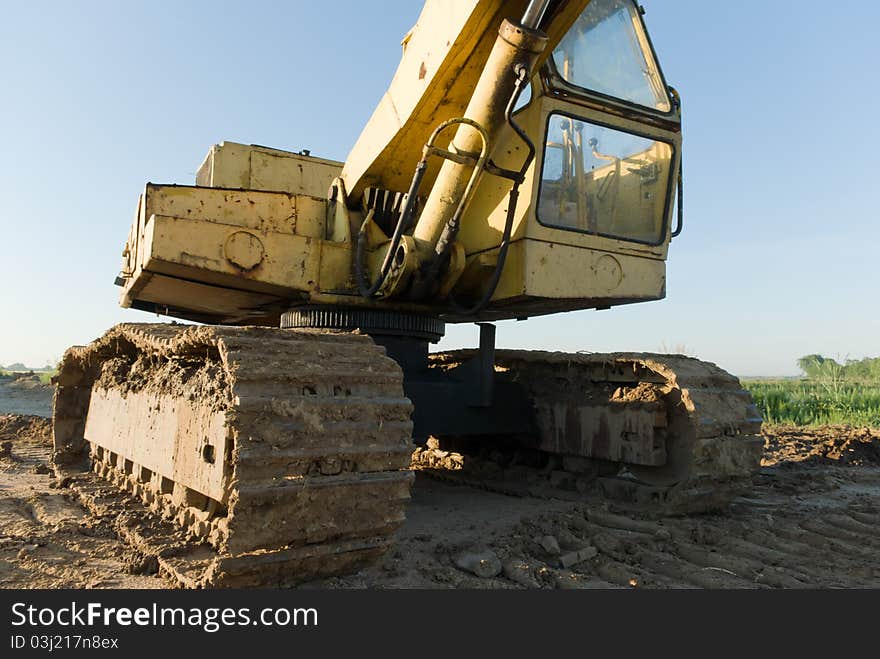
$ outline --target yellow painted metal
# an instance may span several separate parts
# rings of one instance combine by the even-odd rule
[[[522,278],[524,293],[528,297],[558,299],[662,299],[665,294],[665,265],[663,261],[606,252],[535,240],[524,240],[525,249]],[[547,276],[548,269],[553,276]]]
[[[138,210],[124,254],[123,275],[127,274],[121,298],[122,307],[136,306],[138,301],[158,306],[194,310],[200,315],[216,310],[220,316],[260,316],[258,310],[286,300],[291,302],[318,288],[321,281],[327,291],[350,287],[350,249],[315,237],[323,234],[326,220],[326,202],[307,196],[287,193],[149,184],[139,202]],[[173,281],[181,282],[179,292],[174,288]]]
[[[274,295],[196,282],[151,272],[147,270],[138,270],[131,287],[127,288],[120,305],[124,307],[134,307],[179,318],[203,322],[229,324],[275,325],[282,312],[286,309],[289,299]]]
[[[226,142],[213,147],[196,177],[200,187],[148,185],[140,200],[123,256],[121,305],[161,311],[175,316],[211,322],[275,324],[281,311],[298,304],[377,307],[441,314],[456,321],[444,298],[453,289],[458,300],[478,297],[496,265],[507,209],[510,180],[484,174],[465,214],[436,298],[410,302],[404,283],[413,266],[409,257],[401,259],[404,272],[391,276],[381,299],[363,299],[354,284],[354,240],[364,218],[360,193],[367,184],[405,192],[426,138],[442,120],[463,114],[486,63],[502,19],[521,13],[527,1],[504,3],[494,0],[429,0],[417,25],[405,41],[404,56],[395,79],[345,165],[305,155]],[[671,144],[675,154],[666,173],[670,178],[678,172],[681,138],[676,116],[666,121],[639,121],[600,99],[555,93],[546,75],[536,75],[531,82],[531,100],[514,118],[537,147],[536,159],[521,186],[507,261],[491,303],[476,318],[490,320],[659,299],[665,295],[665,263],[669,241],[669,227],[657,246],[543,225],[536,217],[548,119],[555,112]],[[493,161],[502,168],[518,170],[527,155],[524,142],[504,123],[494,137]],[[388,237],[376,222],[368,222],[367,268],[374,274],[383,256]],[[550,50],[587,1],[564,4],[552,18]],[[400,245],[403,256],[417,252],[415,238],[407,234]],[[436,166],[423,181],[425,195],[436,180]],[[641,204],[634,188],[623,204]],[[591,175],[597,180],[605,175],[598,167]],[[332,185],[336,195],[328,201],[325,194]],[[669,205],[665,222],[672,221]]]
[[[529,0],[427,0],[416,24],[403,40],[403,54],[395,76],[346,160],[342,176],[352,199],[360,199],[366,186],[400,191],[407,190],[422,148],[435,128],[448,119],[463,116],[488,59],[503,20],[522,17]],[[548,47],[545,58],[590,0],[573,0],[564,4],[548,28]],[[425,178],[425,186],[432,186],[440,163],[432,163]]]
[[[236,226],[214,222],[203,222],[161,215],[152,215],[145,225],[144,269],[185,279],[193,279],[220,286],[227,286],[260,292],[284,294],[291,289],[302,289],[311,281],[317,281],[320,255],[320,242],[293,234],[263,231],[240,231]],[[228,257],[226,247],[230,238],[244,235],[260,246],[260,257],[257,263],[244,268]]]
[[[515,88],[514,67],[523,66],[530,76],[535,63],[546,46],[546,38],[543,33],[527,30],[505,20],[502,24],[496,41],[463,116],[483,128],[483,135],[467,124],[460,125],[449,148],[453,153],[474,154],[486,149],[491,159],[496,149],[498,133],[505,124],[505,110]],[[414,232],[417,244],[426,243],[426,250],[433,250],[445,226],[453,216],[460,203],[469,203],[471,195],[467,195],[469,179],[481,172],[470,173],[475,167],[445,160],[431,190]]]
[[[340,174],[343,163],[271,148],[224,141],[212,147],[196,174],[196,184],[200,186],[288,192],[325,198],[332,180]]]

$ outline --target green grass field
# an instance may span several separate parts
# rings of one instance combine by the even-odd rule
[[[53,370],[49,371],[34,371],[34,374],[38,376],[40,380],[43,384],[50,384],[52,378],[57,374],[57,370]],[[12,378],[17,373],[0,369],[0,378]]]
[[[815,363],[816,356],[802,358],[801,364],[809,376],[799,379],[742,379],[742,384],[752,395],[766,423],[811,426],[834,424],[846,424],[880,428],[880,379],[876,376],[880,367],[880,359],[866,360],[840,365],[832,360]],[[43,384],[48,384],[57,371],[36,371]],[[0,369],[0,377],[13,374]]]
[[[834,379],[828,380],[753,380],[743,379],[742,384],[752,395],[766,423],[803,425],[846,424],[880,428],[880,383],[869,381],[860,382]]]

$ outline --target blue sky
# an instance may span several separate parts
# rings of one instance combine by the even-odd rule
[[[416,19],[422,4],[415,0],[380,2],[138,2],[12,2],[0,0],[0,131],[0,364],[19,360],[36,366],[59,358],[68,345],[89,342],[117,321],[157,321],[155,316],[118,308],[113,281],[138,194],[146,181],[189,183],[209,146],[224,139],[296,150],[308,148],[316,155],[343,160],[395,71],[402,37]],[[792,1],[721,3],[645,0],[646,18],[667,79],[683,93],[686,184],[686,230],[670,249],[666,301],[498,325],[501,346],[561,350],[684,350],[742,375],[795,374],[797,357],[814,352],[853,358],[880,354],[880,329],[877,200],[880,146],[877,124],[880,8],[876,4],[846,0],[832,4]],[[473,325],[450,328],[444,347],[468,346],[478,338]]]

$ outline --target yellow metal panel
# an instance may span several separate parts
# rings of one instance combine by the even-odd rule
[[[224,142],[213,146],[197,173],[196,182],[198,186],[287,192],[325,198],[332,180],[340,174],[343,164],[339,162],[266,147],[240,144],[232,142]]]
[[[297,214],[296,223],[296,231],[297,235],[315,238],[324,238],[327,218],[327,203],[324,198],[319,199],[314,197],[303,195],[298,195],[296,199],[296,210]]]
[[[221,319],[225,322],[236,322],[265,315],[258,310],[281,301],[278,296],[198,283],[165,275],[142,272],[138,277],[138,290],[135,296],[124,295],[120,306],[130,307],[135,300],[154,304],[188,310],[190,317],[200,317]]]
[[[234,143],[223,142],[219,145],[213,145],[199,169],[196,176],[196,185],[206,187],[231,188],[249,188],[250,172],[250,154],[247,146]],[[223,159],[217,156],[222,149],[224,153]]]
[[[185,186],[168,186],[147,184],[143,216],[161,215],[196,220],[207,220],[262,231],[271,231],[290,234],[295,233],[297,216],[296,203],[297,198],[294,194],[189,187]]]
[[[331,183],[341,172],[343,164],[285,152],[272,151],[255,147],[251,152],[251,172],[249,188],[257,190],[272,190],[285,191],[325,198]]]
[[[514,243],[509,247],[504,269],[492,300],[501,300],[520,297],[526,294],[525,259],[526,253],[524,241],[519,241]],[[495,258],[489,260],[494,268]]]
[[[321,253],[319,277],[313,288],[328,292],[339,292],[343,291],[350,294],[355,291],[352,269],[352,254],[351,245],[328,242],[320,242],[321,248]]]
[[[463,217],[458,239],[464,246],[468,255],[497,247],[500,243],[506,220],[509,196],[513,181],[485,173],[478,186],[474,198]],[[498,166],[516,171],[520,170],[527,155],[527,147],[520,137],[509,127],[505,127],[499,138],[499,146],[493,158]],[[536,169],[532,164],[521,186],[511,238],[514,242],[526,235],[526,222],[534,222],[534,213],[530,206]],[[539,149],[543,132],[540,104],[536,102],[516,114],[516,121],[526,132]]]
[[[240,289],[283,294],[310,289],[310,282],[317,282],[320,251],[317,242],[310,238],[271,232],[250,233],[262,246],[263,257],[255,266],[247,270],[237,265],[228,258],[226,247],[228,240],[240,232],[239,226],[165,216],[153,215],[147,223],[145,234],[145,249],[143,269],[217,285],[225,285]]]
[[[665,262],[659,260],[605,252],[526,239],[524,269],[525,293],[530,296],[546,298],[623,299],[662,299],[665,294]]]

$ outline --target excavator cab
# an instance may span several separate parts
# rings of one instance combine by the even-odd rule
[[[681,123],[678,96],[666,83],[643,22],[641,8],[630,0],[591,0],[542,62],[513,118],[539,147],[534,166],[521,194],[531,202],[519,212],[512,234],[509,273],[501,278],[500,293],[484,314],[489,318],[532,315],[575,308],[606,308],[619,304],[660,299],[665,296],[665,261],[670,241],[681,229],[674,216],[676,187],[681,185]],[[474,201],[473,215],[463,222],[462,239],[477,250],[488,248],[487,233],[500,225],[506,202],[495,181],[485,180]],[[496,159],[511,169],[521,153],[519,136],[506,130]],[[477,215],[490,218],[481,222]]]
[[[625,0],[598,0],[590,3],[548,59],[542,78],[544,92],[573,101],[570,106],[550,107],[545,134],[536,216],[542,225],[651,245],[663,244],[668,220],[675,149],[674,140],[658,139],[624,126],[593,122],[581,112],[576,102],[604,104],[611,115],[618,107],[660,119],[671,119],[673,103],[635,5]]]

